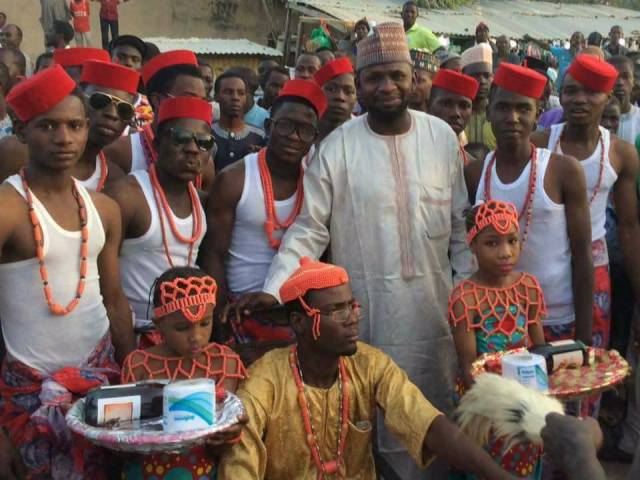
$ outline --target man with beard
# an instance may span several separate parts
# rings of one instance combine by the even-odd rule
[[[548,328],[570,330],[573,337],[590,345],[592,341],[593,268],[591,253],[590,217],[584,172],[577,160],[569,156],[552,153],[544,148],[532,148],[530,137],[534,129],[539,103],[548,79],[534,71],[517,65],[503,64],[497,69],[488,109],[490,122],[497,136],[497,149],[485,159],[470,163],[465,170],[465,177],[471,202],[493,199],[512,202],[518,207],[523,248],[516,270],[528,272],[536,276],[544,292],[548,312],[543,324]]]
[[[462,67],[462,73],[476,79],[479,85],[478,91],[475,99],[473,103],[472,114],[465,131],[469,143],[478,143],[486,145],[490,149],[495,148],[495,137],[486,113],[491,85],[493,80],[492,51],[488,44],[481,43],[463,52],[461,59]]]
[[[637,138],[640,133],[640,108],[631,103],[631,94],[635,83],[634,66],[633,61],[627,57],[618,55],[610,58],[608,62],[616,68],[618,75],[614,88],[613,93],[620,102],[620,114],[619,126],[617,132],[618,137],[634,145]]]
[[[420,50],[412,49],[410,51],[413,62],[414,72],[416,80],[414,89],[409,99],[409,108],[427,113],[429,108],[427,108],[432,86],[432,82],[439,68],[436,56]]]
[[[474,159],[464,150],[461,137],[471,116],[473,102],[479,87],[478,83],[474,78],[452,70],[440,70],[434,79],[431,97],[429,103],[429,112],[448,123],[460,140],[460,154],[465,166]]]
[[[328,106],[326,111],[320,120],[319,125],[319,133],[315,143],[317,145],[333,131],[345,122],[352,118],[352,112],[356,102],[356,93],[355,78],[350,58],[344,57],[328,63],[319,70],[314,76],[314,80],[322,89],[327,99]],[[309,159],[313,156],[311,149],[309,153]]]
[[[331,241],[331,259],[349,272],[355,295],[364,306],[360,332],[363,340],[381,348],[392,357],[437,408],[450,412],[455,353],[447,321],[448,295],[452,287],[453,270],[461,277],[467,276],[471,268],[471,257],[465,243],[464,210],[468,207],[457,138],[450,127],[440,119],[406,108],[413,85],[412,63],[403,29],[396,23],[384,23],[372,28],[372,33],[359,44],[357,62],[359,89],[368,113],[343,124],[322,142],[304,178],[305,199],[301,213],[284,237],[265,282],[264,291],[245,304],[248,312],[277,303],[279,287],[296,268],[301,257],[320,258]],[[382,457],[403,478],[442,478],[443,472],[433,468],[421,473],[407,454],[385,429],[379,427],[376,441]]]
[[[379,410],[384,412],[384,422],[411,454],[412,460],[423,469],[438,455],[454,466],[484,478],[505,480],[513,478],[501,469],[486,452],[474,445],[440,412],[432,405],[391,358],[380,350],[358,341],[358,324],[360,320],[360,306],[344,269],[330,264],[314,262],[307,257],[300,260],[300,266],[281,287],[280,296],[285,305],[289,323],[295,330],[297,345],[270,351],[252,367],[249,377],[238,391],[251,421],[239,443],[223,456],[219,472],[222,479],[319,479],[336,478],[372,480],[378,477],[372,454],[373,423]],[[420,477],[402,475],[403,479]]]

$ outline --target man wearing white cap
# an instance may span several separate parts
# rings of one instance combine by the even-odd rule
[[[465,130],[466,135],[469,143],[478,143],[483,144],[493,150],[497,144],[489,122],[486,117],[486,112],[491,84],[493,80],[493,53],[491,47],[486,43],[480,43],[475,46],[466,50],[462,55],[461,59],[462,67],[462,73],[470,76],[476,79],[480,85],[475,99],[473,103],[472,116]]]
[[[301,213],[285,235],[267,276],[263,290],[246,306],[248,310],[275,304],[280,286],[297,267],[301,257],[319,258],[331,242],[331,261],[344,267],[349,274],[354,294],[362,303],[361,338],[384,351],[407,372],[409,377],[436,407],[450,412],[455,351],[446,319],[448,293],[452,287],[453,270],[460,276],[467,276],[471,268],[471,256],[464,242],[464,211],[468,205],[456,135],[443,120],[407,108],[413,84],[412,63],[402,25],[384,22],[373,29],[372,33],[358,44],[357,75],[362,100],[368,113],[341,125],[321,143],[304,177],[305,200]],[[382,457],[402,479],[443,478],[432,468],[422,473],[404,450],[380,424],[375,442]]]

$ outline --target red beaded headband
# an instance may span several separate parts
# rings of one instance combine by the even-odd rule
[[[519,231],[519,227],[518,214],[513,203],[496,200],[489,200],[488,202],[481,204],[475,216],[475,224],[471,230],[467,233],[467,243],[471,244],[474,238],[484,229],[489,226],[493,226],[499,234],[505,235],[510,230],[511,225],[515,225],[516,231]]]
[[[199,277],[177,278],[172,281],[162,282],[159,287],[160,291],[160,306],[154,309],[154,317],[158,319],[179,310],[192,322],[197,322],[203,319],[207,304],[216,305],[216,298],[217,286],[215,280],[209,276]],[[193,312],[193,306],[197,308]]]

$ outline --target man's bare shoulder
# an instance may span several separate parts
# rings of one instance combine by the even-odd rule
[[[546,129],[543,131],[537,131],[532,134],[530,138],[531,142],[536,146],[540,148],[547,148],[551,132],[550,129]]]
[[[145,201],[144,194],[140,185],[133,175],[127,175],[114,181],[105,188],[104,193],[109,197],[113,199],[122,206],[123,203],[133,204]]]
[[[0,184],[0,204],[2,207],[0,210],[0,223],[2,227],[6,227],[12,223],[12,220],[22,216],[27,209],[27,205],[25,200],[22,196],[13,186],[6,182]]]
[[[619,159],[622,165],[637,168],[638,158],[638,154],[635,146],[613,134],[611,134],[611,148],[617,159]]]
[[[210,207],[212,202],[222,202],[226,205],[237,204],[241,197],[244,189],[245,173],[245,157],[229,165],[216,174],[208,199],[210,200],[209,205]]]

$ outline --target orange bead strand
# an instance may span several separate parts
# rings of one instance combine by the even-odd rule
[[[295,220],[301,210],[304,198],[303,183],[303,175],[304,171],[301,166],[296,191],[296,201],[293,209],[286,221],[282,222],[278,219],[275,207],[275,201],[271,176],[266,160],[266,156],[267,148],[262,148],[258,154],[258,159],[260,174],[264,195],[266,219],[264,226],[265,232],[268,238],[270,246],[277,251],[281,242],[273,237],[275,231],[288,228]]]
[[[35,211],[32,194],[29,188],[24,169],[21,169],[19,173],[21,177],[24,192],[29,211],[29,215],[33,228],[36,254],[39,264],[39,271],[43,285],[44,296],[50,311],[53,315],[62,316],[69,314],[76,308],[79,303],[84,291],[87,271],[88,269],[88,248],[89,234],[87,220],[86,206],[84,200],[78,191],[74,180],[72,182],[72,192],[78,206],[81,228],[80,267],[80,276],[76,290],[76,296],[64,307],[54,301],[52,291],[49,283],[48,274],[45,263],[45,258],[43,246],[44,244],[40,222]]]
[[[164,217],[167,217],[173,236],[181,243],[189,245],[188,261],[188,265],[192,264],[193,249],[196,242],[202,233],[202,226],[203,222],[198,205],[200,201],[197,191],[193,184],[189,182],[188,189],[191,201],[192,217],[192,237],[184,237],[180,232],[174,222],[172,213],[164,192],[157,177],[155,165],[151,164],[148,171],[157,206],[158,216],[159,216],[164,248],[167,259],[170,266],[174,268],[174,264],[170,254],[167,241]]]
[[[105,154],[101,151],[98,155],[99,158],[101,171],[99,181],[96,190],[97,192],[101,192],[104,188],[108,174],[108,165],[107,160]]]
[[[526,213],[526,218],[522,236],[522,243],[523,247],[526,242],[533,213],[533,201],[536,188],[537,172],[537,148],[532,144],[530,144],[531,152],[530,156],[531,166],[529,177],[528,189],[522,209],[519,213],[518,218],[521,219]],[[485,173],[484,192],[484,201],[487,202],[492,199],[491,190],[491,180],[492,170],[498,155],[498,150],[496,150],[493,155],[488,165]]]
[[[338,442],[336,458],[325,463],[320,456],[320,447],[312,425],[310,412],[298,359],[297,352],[297,347],[294,345],[291,349],[289,356],[289,361],[298,392],[297,397],[305,430],[305,438],[310,450],[310,454],[315,464],[318,473],[317,479],[324,479],[328,475],[333,475],[337,473],[343,463],[343,457],[346,446],[346,440],[348,428],[349,414],[349,379],[343,359],[341,357],[339,363],[340,401],[340,417],[338,425]]]

